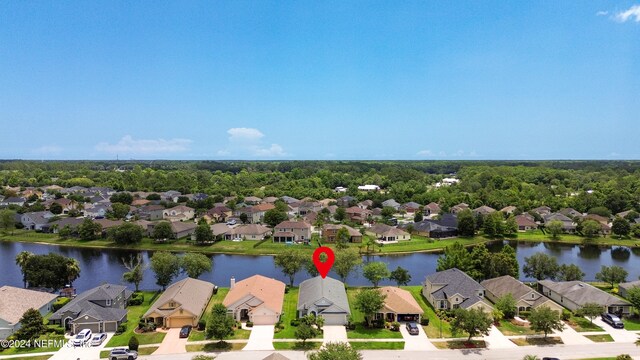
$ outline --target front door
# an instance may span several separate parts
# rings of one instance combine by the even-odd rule
[[[249,310],[247,309],[241,309],[240,314],[240,321],[245,321],[249,320],[249,316],[248,314]]]

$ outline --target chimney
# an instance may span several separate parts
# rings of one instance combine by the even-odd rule
[[[230,280],[230,289],[233,289],[235,285],[235,277],[232,276]]]

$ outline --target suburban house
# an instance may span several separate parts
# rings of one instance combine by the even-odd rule
[[[496,211],[496,210],[488,206],[484,205],[481,206],[472,210],[473,214],[477,216],[478,215],[487,215],[492,213]]]
[[[406,241],[411,239],[411,235],[407,232],[401,229],[384,224],[379,223],[374,225],[366,230],[366,233],[372,236],[374,236],[377,241],[383,243],[394,243],[400,241]]]
[[[84,216],[90,218],[104,218],[109,210],[111,210],[111,204],[106,204],[90,205],[86,204],[82,212]]]
[[[52,232],[53,233],[57,234],[60,230],[68,226],[70,229],[75,231],[79,225],[83,223],[84,219],[80,218],[63,218],[58,220],[57,220],[50,223],[50,228]]]
[[[52,306],[58,296],[50,293],[31,290],[9,286],[2,286],[0,289],[0,339],[5,339],[19,329],[21,325],[20,320],[25,312],[30,309],[37,309],[43,317],[52,310]]]
[[[433,202],[430,203],[424,206],[423,210],[423,214],[426,216],[435,215],[440,213],[441,212],[441,208],[440,207],[437,203]]]
[[[349,207],[356,203],[358,199],[352,196],[344,195],[346,196],[341,197],[337,199],[336,204],[341,207]]]
[[[182,195],[181,192],[173,190],[169,190],[161,194],[161,198],[164,200],[171,202],[175,202],[177,203],[180,196]]]
[[[593,220],[597,222],[601,225],[601,230],[603,234],[607,235],[611,233],[611,227],[609,224],[609,219],[606,217],[600,215],[594,214],[589,214],[584,217],[585,220]]]
[[[368,209],[373,207],[373,201],[368,199],[363,201],[361,201],[355,205],[362,209]]]
[[[143,316],[146,321],[155,323],[158,327],[173,328],[177,328],[188,325],[197,326],[200,319],[206,308],[213,293],[214,285],[209,282],[197,279],[190,278],[186,278],[170,285],[146,312]]]
[[[190,236],[195,233],[195,229],[197,228],[197,224],[192,222],[187,222],[175,221],[171,223],[171,228],[175,239],[179,239],[185,237]]]
[[[262,202],[264,203],[268,203],[272,204],[276,202],[278,199],[278,198],[273,196],[270,196],[263,198]]]
[[[564,208],[558,211],[558,212],[570,218],[574,219],[577,217],[583,217],[583,214],[576,210],[572,208]]]
[[[0,206],[6,207],[7,206],[13,205],[18,206],[20,207],[24,205],[26,201],[26,198],[22,197],[7,197],[0,202]]]
[[[181,205],[168,209],[163,210],[163,219],[173,222],[178,221],[184,221],[188,220],[193,219],[195,215],[195,211],[193,208]]]
[[[225,222],[227,218],[232,216],[232,210],[227,207],[223,205],[221,206],[217,206],[213,208],[208,210],[203,216],[208,223],[215,222]]]
[[[549,280],[543,280],[538,282],[539,288],[542,293],[548,297],[572,311],[575,311],[587,303],[596,303],[602,305],[604,312],[627,315],[631,313],[631,304],[625,300],[621,299],[582,281],[575,281],[557,282]]]
[[[91,329],[93,333],[104,332],[115,332],[120,324],[127,320],[127,312],[126,308],[128,301],[133,293],[124,286],[112,284],[103,284],[78,295],[52,315],[49,320],[50,323],[60,325],[74,333],[84,329]]]
[[[250,321],[257,325],[274,325],[279,321],[282,311],[285,289],[286,285],[280,281],[260,275],[255,275],[246,279],[236,283],[235,278],[231,278],[230,289],[223,302],[229,314],[237,321],[245,322]]]
[[[241,212],[247,214],[247,222],[253,224],[262,223],[264,219],[264,216],[267,211],[275,208],[274,204],[264,203],[242,209],[244,210]]]
[[[240,225],[232,228],[227,226],[228,230],[224,234],[223,238],[226,240],[253,240],[260,241],[266,238],[271,235],[272,231],[269,227],[258,224],[248,224],[244,225]],[[225,224],[219,224],[225,226]]]
[[[350,310],[346,292],[344,285],[341,281],[328,277],[317,276],[301,282],[299,286],[299,293],[297,305],[298,316],[301,317],[311,314],[322,317],[325,325],[345,325],[350,314]]]
[[[21,223],[26,230],[47,231],[49,227],[49,220],[55,215],[48,211],[40,211],[38,212],[31,212],[25,213],[21,215]]]
[[[363,191],[378,191],[381,189],[380,186],[371,184],[368,184],[364,185],[358,186],[358,190]]]
[[[445,238],[457,236],[458,232],[457,226],[448,226],[441,224],[441,220],[431,220],[427,219],[416,223],[409,224],[405,224],[401,226],[403,229],[407,229],[409,226],[413,226],[413,233],[423,236],[433,238]]]
[[[311,225],[305,222],[301,221],[284,221],[274,227],[273,242],[305,242],[310,241],[311,235]]]
[[[77,203],[69,199],[63,198],[59,198],[61,199],[56,199],[51,203],[54,203],[59,204],[62,208],[63,212],[61,213],[66,214],[71,210],[73,210],[77,208]]]
[[[621,283],[618,286],[618,294],[623,297],[627,298],[628,292],[631,288],[638,287],[640,287],[640,280],[636,280],[636,281]]]
[[[262,202],[262,199],[258,197],[254,196],[248,196],[244,198],[244,203],[251,205],[256,205]]]
[[[394,199],[389,199],[382,202],[382,206],[385,207],[390,207],[394,209],[395,210],[399,210],[401,204],[399,203]]]
[[[346,209],[345,210],[346,215],[349,220],[355,223],[363,224],[363,223],[367,222],[368,218],[372,214],[371,210],[365,209],[363,209],[357,206],[353,206]]]
[[[456,214],[464,210],[469,209],[469,205],[465,203],[460,203],[451,207],[450,211],[452,214]]]
[[[534,230],[538,228],[538,224],[536,223],[531,215],[527,214],[521,214],[514,217],[514,219],[518,226],[518,230],[521,231],[527,231]]]
[[[289,204],[290,214],[297,216],[304,216],[310,213],[315,212],[319,212],[323,207],[321,203],[316,201],[301,201],[301,202]]]
[[[435,273],[427,276],[423,284],[422,293],[434,309],[449,309],[462,308],[466,309],[477,308],[483,308],[486,312],[490,312],[494,309],[485,298],[485,289],[476,281],[462,271],[456,268],[452,268],[447,270]]]
[[[419,204],[415,202],[408,202],[406,203],[405,203],[400,206],[400,210],[404,211],[407,213],[415,213],[419,211],[422,205]]]
[[[516,302],[516,310],[518,314],[522,311],[530,311],[533,309],[545,306],[562,314],[563,307],[559,305],[534,289],[526,285],[520,281],[508,275],[503,276],[483,281],[481,284],[486,290],[486,297],[494,303],[507,294],[511,294]]]
[[[532,209],[533,212],[536,213],[542,217],[543,217],[546,215],[552,214],[551,213],[551,208],[547,206],[542,206]]]
[[[140,219],[152,221],[158,220],[162,220],[164,216],[164,212],[165,208],[161,205],[148,205],[142,207],[138,209],[138,215]]]
[[[500,211],[507,215],[510,215],[514,213],[517,209],[517,207],[515,206],[509,205],[511,206],[507,206],[501,209]]]
[[[575,232],[577,225],[573,220],[565,215],[558,213],[550,213],[552,214],[542,215],[545,224],[547,225],[553,221],[558,221],[562,222],[562,228],[564,232],[571,233]]]
[[[329,242],[335,242],[338,231],[342,228],[346,229],[349,235],[349,242],[357,243],[362,242],[362,234],[357,230],[353,228],[346,225],[325,224],[322,229],[322,237],[324,241]]]
[[[281,199],[282,200],[287,204],[295,203],[300,201],[301,200],[288,196],[282,196]]]
[[[414,321],[419,323],[424,312],[410,292],[406,290],[397,287],[387,286],[377,289],[385,296],[384,307],[375,316],[376,319],[382,319],[387,322],[402,321]]]

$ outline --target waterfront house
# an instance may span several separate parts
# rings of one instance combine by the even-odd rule
[[[375,316],[376,319],[382,319],[387,322],[402,321],[412,321],[419,322],[424,312],[410,292],[406,290],[391,286],[387,286],[376,289],[386,297],[382,308]]]
[[[49,220],[54,217],[54,214],[48,211],[40,211],[38,212],[33,212],[23,213],[21,216],[21,223],[24,227],[24,229],[29,230],[44,231],[48,231],[49,227]]]
[[[543,294],[572,311],[576,311],[584,305],[588,303],[595,303],[600,304],[603,308],[603,312],[627,315],[631,313],[631,304],[625,300],[619,298],[582,281],[571,281],[557,282],[550,280],[543,280],[538,282],[539,289]]]
[[[283,221],[274,227],[273,242],[306,242],[310,241],[311,235],[311,225],[305,222],[301,221]]]
[[[507,294],[511,294],[516,302],[516,310],[518,314],[522,311],[530,311],[537,308],[543,307],[547,307],[562,314],[563,308],[553,301],[540,293],[534,289],[509,275],[503,276],[483,281],[481,284],[486,290],[486,297],[494,303]]]
[[[542,216],[545,224],[546,225],[553,221],[560,221],[562,224],[562,228],[564,232],[569,233],[574,233],[576,229],[577,225],[575,221],[565,215],[558,213],[553,213]]]
[[[214,285],[209,282],[192,278],[186,278],[170,285],[160,296],[147,311],[142,317],[149,322],[153,322],[159,327],[174,328],[178,328],[189,325],[195,327],[203,314],[213,293]]]
[[[632,288],[636,287],[640,287],[640,280],[636,280],[636,281],[621,283],[618,285],[618,294],[626,299],[628,295],[628,291]]]
[[[260,275],[255,275],[246,279],[236,283],[235,278],[231,277],[230,289],[223,302],[229,314],[237,321],[245,322],[250,320],[255,325],[274,325],[279,321],[282,311],[285,289],[286,285],[280,281]]]
[[[303,281],[299,287],[299,295],[297,305],[298,316],[301,317],[311,314],[324,318],[324,325],[345,325],[350,314],[350,310],[344,283],[338,280],[328,277],[317,276]]]
[[[163,210],[163,219],[173,222],[178,221],[184,221],[188,220],[193,219],[195,215],[195,211],[193,208],[181,205],[168,209]]]
[[[160,205],[148,205],[142,207],[138,209],[138,215],[140,219],[152,221],[158,220],[162,220],[164,215],[164,210],[165,210],[164,206]]]
[[[522,214],[515,216],[515,220],[518,226],[518,230],[521,231],[527,231],[534,230],[538,228],[538,225],[534,220],[532,216],[528,214]]]
[[[375,237],[376,240],[381,243],[394,243],[400,241],[407,241],[411,239],[411,235],[407,232],[401,229],[384,224],[379,223],[374,225],[371,227],[366,229],[366,233],[371,236]]]
[[[488,206],[484,205],[481,206],[472,210],[473,214],[477,216],[477,215],[481,215],[485,216],[492,213],[496,211],[496,210]]]
[[[38,310],[42,316],[46,315],[52,310],[52,306],[58,295],[49,293],[8,286],[2,286],[0,289],[0,339],[5,339],[19,329],[21,325],[20,320],[25,312],[30,309]]]
[[[324,241],[332,243],[336,241],[337,233],[341,228],[345,228],[349,235],[349,242],[358,243],[362,241],[362,234],[357,230],[351,227],[345,225],[325,224],[322,229],[322,237]]]
[[[487,312],[491,312],[493,308],[485,298],[485,290],[483,286],[462,271],[456,268],[452,268],[444,271],[437,272],[426,277],[422,287],[422,293],[432,306],[435,309],[449,310],[459,308],[467,309],[478,308],[482,308]]]

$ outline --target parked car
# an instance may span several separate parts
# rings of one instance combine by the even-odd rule
[[[76,335],[73,340],[73,346],[82,346],[89,342],[92,338],[92,331],[89,329],[84,329],[79,332]]]
[[[551,357],[543,357],[542,360],[560,360],[559,358]]]
[[[234,219],[232,219],[226,222],[228,223],[225,224],[230,225],[236,225],[237,221]]]
[[[610,325],[615,328],[621,329],[625,328],[623,323],[618,316],[608,313],[603,313],[601,317],[604,322]]]
[[[187,326],[183,326],[180,331],[179,336],[181,338],[188,338],[190,333],[192,329],[192,326],[188,325]]]
[[[130,350],[126,348],[116,348],[111,350],[108,359],[111,360],[133,360],[137,359],[138,355],[137,351]]]
[[[413,322],[410,322],[406,324],[406,328],[409,334],[414,335],[418,335],[419,333],[419,329],[417,323]]]
[[[94,334],[92,339],[91,340],[91,345],[94,346],[98,346],[102,344],[105,340],[107,337],[106,333],[97,333],[99,334]]]

